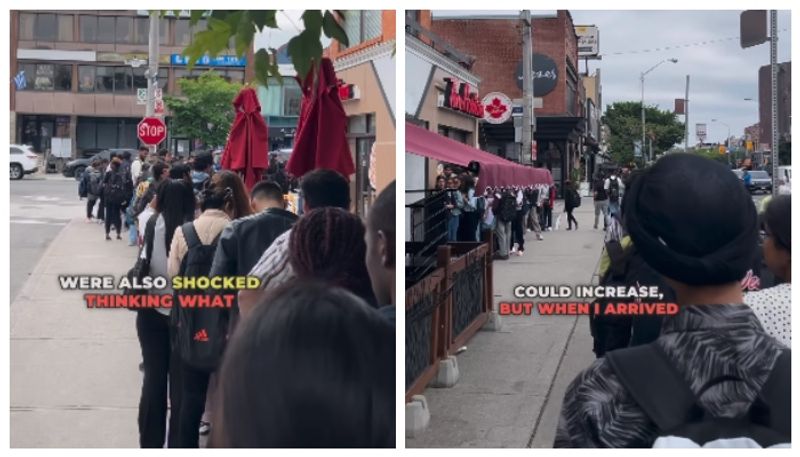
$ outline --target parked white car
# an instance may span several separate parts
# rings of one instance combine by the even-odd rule
[[[32,149],[31,146],[24,145],[10,144],[10,178],[13,180],[23,179],[24,175],[34,173],[38,171],[40,158]]]

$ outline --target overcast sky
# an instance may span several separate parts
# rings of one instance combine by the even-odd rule
[[[715,119],[730,125],[731,135],[741,136],[745,127],[758,122],[758,67],[769,63],[769,43],[743,50],[739,47],[739,11],[604,11],[570,10],[575,25],[596,25],[599,30],[600,53],[604,56],[602,60],[589,62],[590,71],[601,68],[601,81],[604,106],[622,100],[638,101],[641,97],[640,74],[664,59],[677,58],[679,63],[664,63],[645,77],[645,103],[664,109],[673,109],[675,98],[684,98],[686,74],[690,75],[689,113],[690,142],[695,142],[695,123],[707,123],[708,132],[707,141],[722,141],[727,135],[728,128],[720,123],[710,122]],[[778,16],[778,62],[788,61],[791,57],[790,34],[791,28],[789,11],[779,11]],[[700,46],[676,47],[681,45],[733,38]],[[463,11],[435,11],[434,16],[467,13]],[[474,11],[469,14],[488,14],[488,11]],[[580,70],[585,71],[584,63],[580,62]],[[754,103],[743,98],[754,98]],[[543,10],[532,13],[548,13]],[[668,45],[674,49],[664,50]]]
[[[257,33],[254,39],[255,50],[263,48],[278,48],[289,41],[293,37],[305,28],[301,17],[303,10],[286,10],[277,12],[277,22],[279,29],[272,29],[264,28],[265,32]],[[321,34],[323,47],[327,47],[330,43],[330,39],[323,34]]]

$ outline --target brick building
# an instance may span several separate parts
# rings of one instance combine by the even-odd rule
[[[536,131],[534,136],[538,151],[536,162],[551,170],[554,180],[561,185],[570,175],[570,171],[579,165],[582,158],[582,136],[585,129],[585,92],[578,70],[577,38],[570,12],[561,9],[554,15],[534,18],[532,29]],[[431,30],[475,60],[470,69],[480,78],[482,93],[501,92],[518,105],[523,97],[522,82],[522,41],[520,20],[513,16],[478,16],[458,17],[437,15],[432,18]],[[514,120],[510,119],[502,124],[480,123],[479,141],[481,148],[512,160],[520,158],[519,143],[515,139]]]

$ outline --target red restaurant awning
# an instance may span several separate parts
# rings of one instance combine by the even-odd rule
[[[466,166],[472,161],[477,161],[480,165],[478,191],[482,191],[485,186],[524,186],[542,184],[552,185],[553,181],[550,171],[546,169],[524,166],[510,161],[495,155],[442,136],[407,122],[406,127],[405,150],[409,153],[461,166]]]

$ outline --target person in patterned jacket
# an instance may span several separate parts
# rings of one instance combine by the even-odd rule
[[[623,201],[623,218],[634,244],[646,262],[663,276],[676,293],[679,310],[676,315],[664,317],[660,337],[653,343],[688,383],[702,410],[712,417],[740,417],[749,410],[785,347],[765,332],[753,311],[744,304],[740,281],[752,264],[758,235],[757,215],[753,202],[734,174],[719,163],[690,154],[671,154],[659,160],[639,178],[634,180]],[[659,432],[658,428],[627,391],[606,357],[598,359],[575,378],[566,391],[555,439],[554,447],[651,447]],[[732,376],[744,382],[718,380],[724,376]]]

